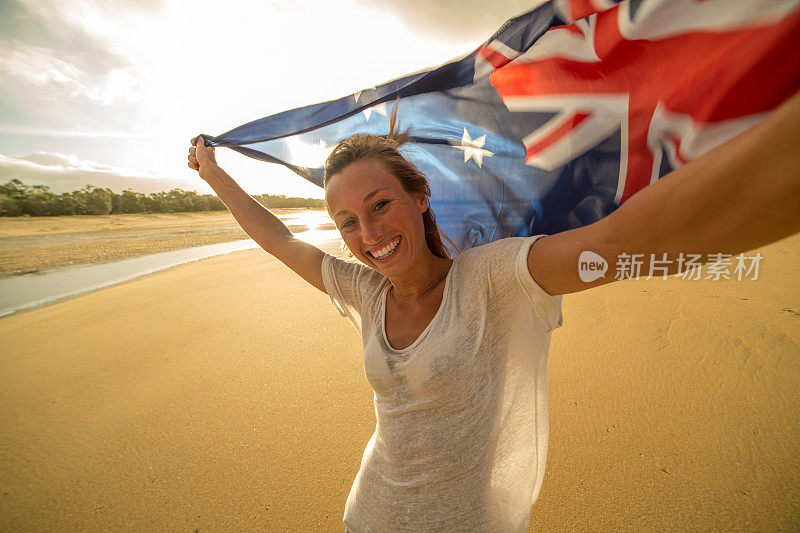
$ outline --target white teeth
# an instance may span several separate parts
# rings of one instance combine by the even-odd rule
[[[401,237],[397,236],[391,243],[380,250],[376,252],[372,252],[373,257],[377,259],[383,259],[393,252],[398,245]]]

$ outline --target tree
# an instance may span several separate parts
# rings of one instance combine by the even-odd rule
[[[86,200],[86,208],[87,214],[102,215],[106,215],[110,213],[112,209],[111,190],[109,189],[94,188],[87,191],[85,196]],[[87,190],[89,187],[87,184]]]
[[[0,186],[0,216],[11,216],[30,215],[39,216],[123,213],[224,211],[228,208],[216,195],[210,194],[201,195],[194,191],[185,191],[179,188],[147,195],[127,189],[118,195],[108,188],[98,188],[88,184],[81,189],[56,195],[47,185],[28,185],[17,179],[12,179]],[[283,207],[304,207],[325,208],[324,200],[287,197],[283,195],[271,195],[266,194],[253,196],[263,205],[270,208]]]
[[[0,186],[0,194],[4,194],[13,199],[19,200],[25,197],[30,191],[30,187],[25,184],[18,179],[14,178],[8,182]]]
[[[23,206],[14,198],[5,193],[0,193],[0,216],[18,216],[23,214]]]
[[[144,201],[145,195],[141,193],[135,192],[129,189],[125,189],[121,194],[112,194],[112,213],[141,213],[144,209]]]

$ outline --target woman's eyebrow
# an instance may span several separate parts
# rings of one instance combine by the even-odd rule
[[[365,203],[376,194],[382,190],[390,190],[386,187],[382,187],[375,190],[370,193],[364,197],[363,202]]]
[[[365,203],[371,199],[374,195],[383,190],[391,190],[387,187],[383,187],[375,190],[368,194],[364,197],[363,202]],[[334,218],[342,214],[347,212],[347,210],[341,210],[339,211],[333,215],[333,219]]]

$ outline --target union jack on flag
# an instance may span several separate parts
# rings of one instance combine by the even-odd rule
[[[413,140],[400,150],[428,176],[432,190],[431,204],[442,230],[461,250],[506,237],[556,233],[592,223],[604,218],[642,188],[754,125],[800,88],[800,0],[553,0],[506,22],[488,41],[467,56],[431,70],[410,75],[331,101],[287,111],[251,122],[216,137],[205,136],[212,146],[226,146],[252,157],[286,166],[321,187],[323,162],[335,144],[357,132],[386,135],[391,107],[398,104],[402,130],[409,129]]]

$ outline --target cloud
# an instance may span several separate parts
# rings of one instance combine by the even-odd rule
[[[0,25],[0,42],[4,51],[11,52],[19,50],[29,57],[32,49],[36,55],[58,60],[60,66],[68,65],[72,74],[79,72],[91,77],[106,74],[112,70],[131,66],[131,61],[113,47],[105,37],[90,30],[72,17],[79,11],[87,12],[84,5],[73,2],[34,2],[26,3],[19,0],[4,0],[0,5],[0,17],[3,21]]]
[[[88,184],[103,188],[109,188],[118,193],[128,188],[146,194],[178,188],[206,193],[213,192],[208,185],[199,178],[193,179],[174,179],[155,175],[132,169],[83,160],[74,155],[48,152],[40,152],[23,156],[7,156],[0,153],[0,179],[3,183],[16,178],[29,185],[47,185],[56,193],[68,192],[82,188]]]
[[[83,97],[109,105],[121,99],[132,100],[135,95],[134,90],[139,84],[138,79],[132,73],[132,68],[115,68],[99,76],[94,76],[78,68],[74,64],[60,59],[52,49],[41,47],[28,46],[0,51],[0,68],[12,76],[39,87],[55,86],[69,97]]]
[[[141,96],[146,88],[146,70],[138,59],[131,54],[131,45],[119,46],[115,35],[126,21],[140,21],[159,7],[153,2],[98,2],[69,0],[47,1],[0,0],[0,113],[5,127],[23,127],[45,129],[105,130],[124,129],[131,117],[141,115]],[[137,26],[128,29],[128,34],[137,33]]]

